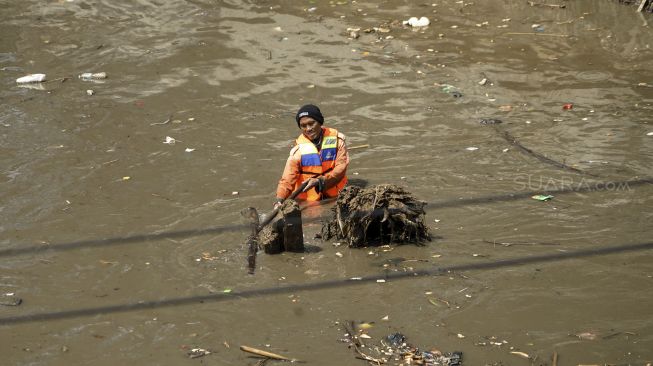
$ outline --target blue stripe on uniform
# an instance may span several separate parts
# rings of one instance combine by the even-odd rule
[[[321,152],[322,161],[331,161],[335,160],[336,156],[337,149],[335,148],[325,148],[327,149],[322,149]]]
[[[318,154],[307,154],[301,156],[301,165],[305,167],[308,166],[321,166],[321,163],[320,158]]]

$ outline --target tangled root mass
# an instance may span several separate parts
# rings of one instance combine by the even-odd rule
[[[408,192],[401,187],[394,185],[380,185],[364,188],[354,186],[347,186],[340,192],[333,210],[333,217],[322,226],[322,238],[328,240],[333,238],[346,241],[350,247],[361,247],[396,243],[400,244],[411,243],[421,245],[426,241],[431,239],[428,228],[424,223],[425,215],[424,207],[426,203],[416,199]]]

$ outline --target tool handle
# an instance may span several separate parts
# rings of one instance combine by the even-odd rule
[[[276,216],[280,209],[280,207],[278,207],[273,210],[267,215],[266,215],[264,220],[260,223],[258,227],[258,231],[262,230],[262,228],[269,224],[274,218]],[[296,198],[306,187],[308,183],[308,180],[303,182],[301,186],[291,194],[288,198],[284,199],[281,203],[285,202],[285,201],[290,199],[291,200]]]

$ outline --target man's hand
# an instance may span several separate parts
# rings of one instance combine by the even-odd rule
[[[312,188],[314,187],[318,187],[320,183],[320,180],[317,178],[310,178],[306,181],[308,182],[306,185],[306,186],[302,192],[306,192]]]
[[[282,199],[277,199],[274,204],[273,206],[273,210],[275,210],[280,209],[282,205],[284,200]]]

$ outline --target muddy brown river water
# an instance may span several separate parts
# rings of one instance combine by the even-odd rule
[[[653,186],[649,181],[653,175],[653,62],[651,16],[610,0],[565,0],[566,8],[532,7],[525,1],[205,1],[4,1],[0,2],[0,293],[22,298],[20,306],[0,306],[0,365],[253,365],[257,362],[237,348],[243,344],[306,361],[309,365],[364,365],[341,340],[345,321],[373,322],[370,344],[397,330],[421,347],[463,352],[464,365],[551,365],[554,352],[559,365],[646,365],[653,362]],[[366,184],[397,183],[428,203],[426,219],[435,239],[427,245],[352,249],[313,239],[333,203],[305,209],[304,232],[311,251],[272,256],[259,253],[256,275],[247,275],[245,240],[249,231],[238,212],[247,205],[269,211],[291,141],[299,132],[292,116],[307,101],[321,106],[327,124],[347,134],[349,146],[370,145],[351,151],[350,177]],[[45,73],[51,82],[21,86],[14,80],[30,73]],[[394,23],[414,16],[431,18],[429,27],[414,29]],[[109,78],[93,82],[77,78],[82,72],[106,72]],[[186,352],[196,346],[214,353],[190,360]],[[583,173],[562,169],[533,154],[560,162]],[[553,194],[551,201],[534,201],[534,194]],[[481,125],[480,119],[502,119],[500,125]],[[350,38],[348,28],[361,28],[360,37]],[[504,138],[507,131],[524,149]]]

